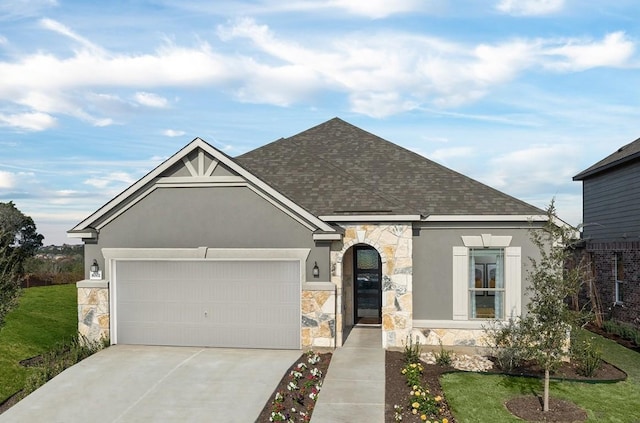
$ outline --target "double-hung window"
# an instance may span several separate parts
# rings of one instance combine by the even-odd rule
[[[493,236],[489,234],[462,236],[463,246],[453,246],[453,320],[505,319],[518,316],[521,312],[521,270],[521,247],[510,245],[512,236]]]
[[[469,319],[504,319],[505,289],[504,266],[504,249],[479,249],[471,248],[469,251],[469,262],[470,266],[469,273]]]

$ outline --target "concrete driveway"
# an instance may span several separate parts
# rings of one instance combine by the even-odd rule
[[[259,350],[116,345],[102,351],[69,368],[0,416],[0,422],[211,422],[253,422],[256,418],[284,373],[302,352],[294,350]]]

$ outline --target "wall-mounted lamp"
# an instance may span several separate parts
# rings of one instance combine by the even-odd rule
[[[316,261],[315,263],[314,261],[314,266],[312,270],[312,273],[314,278],[318,278],[319,276],[319,268]]]
[[[102,278],[102,272],[99,267],[98,263],[96,259],[94,259],[92,264],[90,267],[90,275],[89,275],[91,280],[101,280]]]

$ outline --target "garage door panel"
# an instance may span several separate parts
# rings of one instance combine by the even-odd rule
[[[116,266],[116,330],[118,343],[234,347],[285,348],[300,348],[300,263],[294,261],[117,261]]]

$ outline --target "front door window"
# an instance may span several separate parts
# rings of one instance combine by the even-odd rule
[[[354,252],[354,274],[356,295],[355,296],[355,323],[374,324],[381,324],[381,259],[379,254],[374,248],[366,246],[356,246]]]

